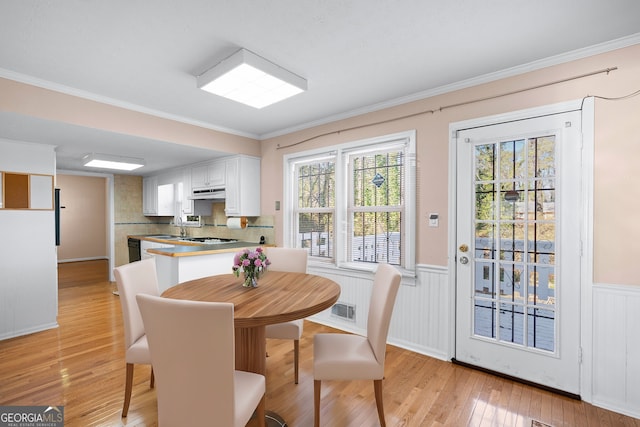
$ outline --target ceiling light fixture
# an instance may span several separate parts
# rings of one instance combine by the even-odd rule
[[[129,171],[137,169],[145,165],[145,163],[142,159],[102,154],[91,153],[83,157],[83,166],[106,169],[124,170]]]
[[[307,89],[307,81],[301,77],[288,71],[269,61],[245,49],[241,49],[222,61],[212,68],[197,77],[197,86],[203,90],[259,109],[300,93]]]

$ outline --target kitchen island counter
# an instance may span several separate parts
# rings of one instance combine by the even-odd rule
[[[168,245],[174,245],[171,247],[154,247],[147,250],[150,254],[174,257],[195,256],[224,253],[232,252],[236,252],[244,248],[255,248],[259,246],[274,246],[244,241],[237,241],[211,244],[207,244],[200,242],[186,241],[178,236],[163,234],[154,234],[152,235],[129,235],[128,238],[135,239]]]
[[[156,247],[145,249],[146,257],[153,256],[155,260],[159,288],[161,292],[179,283],[204,277],[222,274],[228,274],[232,272],[233,263],[236,253],[245,248],[252,250],[259,246],[273,246],[271,245],[261,245],[257,243],[241,241],[211,244],[185,244],[172,240],[155,237],[131,236],[152,242],[159,245],[167,245],[163,247]]]
[[[172,247],[148,249],[148,252],[157,255],[172,257],[186,257],[208,255],[217,254],[232,253],[234,254],[242,249],[247,248],[254,249],[259,246],[270,246],[268,245],[261,245],[257,243],[239,241],[237,242],[203,245],[190,245],[176,244]],[[171,243],[171,241],[166,241],[167,243]]]

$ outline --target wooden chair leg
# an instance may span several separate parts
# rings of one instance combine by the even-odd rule
[[[386,425],[385,421],[383,403],[383,399],[382,380],[374,380],[374,391],[377,409],[380,423],[381,427],[385,427]]]
[[[299,340],[294,340],[294,374],[295,384],[298,384],[299,376]]]
[[[263,396],[257,407],[256,411],[256,415],[258,422],[258,426],[261,427],[266,427],[266,422],[265,397],[263,394]]]
[[[320,405],[321,385],[321,380],[314,380],[314,427],[320,427]]]
[[[127,417],[130,401],[132,390],[133,376],[134,368],[134,364],[130,363],[126,363],[126,368],[125,394],[123,409],[122,412],[122,418]]]
[[[150,388],[154,388],[155,386],[155,377],[154,372],[152,367],[151,369],[150,387]]]

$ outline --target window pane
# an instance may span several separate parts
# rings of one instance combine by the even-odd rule
[[[475,250],[475,258],[494,259],[495,255],[495,244],[496,244],[494,236],[495,230],[495,224],[478,222],[476,225]]]
[[[529,176],[542,177],[555,177],[555,136],[546,136],[542,137],[532,138],[528,140],[528,162]]]
[[[312,164],[299,166],[298,171],[298,208],[314,208],[331,207],[335,206],[335,162],[320,162]]]
[[[476,262],[475,293],[477,297],[491,298],[495,297],[494,288],[494,278],[495,264],[491,262]]]
[[[500,143],[500,177],[503,179],[521,179],[525,176],[526,170],[524,169],[525,155],[525,144],[524,140],[519,140],[515,141],[508,141]]]
[[[476,185],[476,198],[475,202],[476,208],[476,219],[481,220],[494,220],[495,212],[495,205],[496,203],[495,199],[496,195],[495,188],[495,184],[492,183],[488,184],[480,184]]]
[[[298,236],[298,246],[307,249],[310,256],[333,258],[334,247],[333,242],[334,235],[333,230],[333,213],[300,213],[298,216],[299,229]]]
[[[500,341],[508,342],[518,344],[524,344],[523,340],[524,318],[523,307],[518,305],[504,303],[500,303]]]
[[[485,145],[479,145],[475,147],[475,172],[476,180],[481,181],[490,181],[496,179],[495,172],[495,144],[489,144]]]
[[[474,308],[474,334],[477,335],[492,338],[496,336],[495,310],[496,304],[490,301],[476,300]]]
[[[401,259],[401,212],[356,212],[353,216],[353,228],[350,261],[371,262],[385,262],[396,265],[400,265]]]
[[[403,165],[404,155],[400,150],[386,153],[352,156],[353,174],[353,205],[357,207],[390,206],[400,206],[402,202]]]
[[[528,346],[549,351],[554,351],[555,335],[555,312],[552,310],[548,310],[536,308],[528,308]]]

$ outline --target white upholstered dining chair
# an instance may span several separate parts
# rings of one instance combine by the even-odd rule
[[[151,360],[143,323],[136,300],[136,294],[141,293],[159,295],[159,290],[155,262],[155,257],[115,267],[114,272],[122,309],[125,346],[126,376],[125,385],[125,395],[122,413],[122,418],[127,416],[130,403],[132,389],[134,369],[134,364],[151,364]],[[152,368],[151,372],[150,387],[154,388],[154,373]]]
[[[234,307],[232,303],[179,300],[139,294],[137,299],[147,333],[152,361],[157,378],[158,424],[164,427],[203,426],[245,427],[255,412],[259,426],[265,427],[265,377],[259,374],[235,370],[234,317]]]
[[[314,338],[314,358],[313,362],[314,386],[314,427],[320,427],[320,404],[321,380],[373,380],[375,397],[380,425],[385,426],[383,403],[382,381],[384,377],[384,365],[386,354],[386,342],[394,304],[402,276],[396,268],[388,264],[379,264],[374,278],[367,322],[367,336],[338,333],[316,334]]]
[[[269,270],[277,271],[306,273],[308,253],[306,249],[295,248],[267,247],[265,250],[266,255],[270,262]],[[303,318],[291,321],[277,324],[267,325],[265,333],[266,338],[277,339],[289,339],[294,341],[294,382],[298,385],[299,371],[299,341],[303,332]]]

